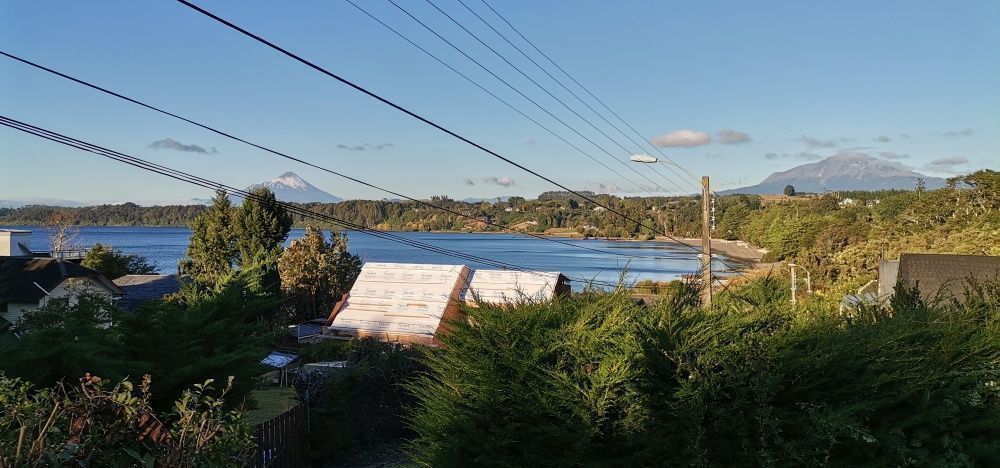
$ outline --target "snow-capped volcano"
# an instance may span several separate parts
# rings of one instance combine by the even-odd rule
[[[253,186],[249,188],[264,186],[274,192],[277,199],[281,201],[299,203],[311,203],[315,202],[324,203],[337,203],[343,200],[314,186],[303,179],[293,172],[289,171],[264,183]]]
[[[845,151],[816,162],[801,165],[785,171],[773,173],[758,185],[742,188],[726,190],[719,193],[781,194],[786,185],[791,185],[799,192],[821,192],[829,190],[859,190],[914,189],[918,178],[923,179],[927,190],[943,187],[946,180],[936,177],[929,177],[914,171],[898,162],[885,160],[863,153],[851,151]]]

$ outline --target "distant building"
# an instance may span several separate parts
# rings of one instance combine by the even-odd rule
[[[841,206],[848,206],[853,205],[855,204],[855,200],[851,198],[843,198],[838,204]]]
[[[1000,257],[994,256],[939,254],[902,254],[899,261],[884,260],[880,263],[878,292],[880,297],[890,297],[897,282],[901,282],[907,288],[917,288],[924,299],[931,299],[942,297],[953,297],[960,300],[964,298],[965,288],[970,280],[981,281],[1000,279]]]
[[[127,311],[134,311],[143,304],[151,301],[160,300],[167,295],[176,293],[180,291],[181,284],[177,275],[126,275],[113,280],[114,284],[121,288],[124,292],[124,296],[116,304]]]
[[[87,293],[102,295],[110,299],[118,298],[124,294],[123,290],[99,272],[68,261],[53,258],[0,256],[0,317],[11,323],[16,322],[25,312],[44,306],[53,301],[65,301],[70,304],[75,304],[81,295]]]
[[[31,231],[25,230],[9,230],[5,229],[0,231],[0,257],[34,256],[34,254],[30,249],[30,237]]]
[[[902,254],[899,260],[881,260],[878,269],[878,278],[869,282],[852,294],[845,296],[841,304],[841,311],[856,308],[862,304],[871,305],[888,302],[894,294],[896,285],[900,282],[907,288],[917,288],[923,300],[929,300],[953,298],[962,300],[970,280],[976,281],[995,280],[1000,279],[1000,257],[994,256],[939,254]]]

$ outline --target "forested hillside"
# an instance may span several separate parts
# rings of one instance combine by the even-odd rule
[[[768,249],[765,261],[794,259],[812,270],[820,279],[836,280],[844,276],[857,277],[873,273],[881,254],[892,259],[902,252],[940,252],[1000,255],[1000,173],[988,170],[950,179],[947,187],[938,190],[858,192],[845,192],[778,198],[764,198],[754,195],[728,195],[717,198],[715,237],[744,241]],[[535,201],[513,196],[506,202],[472,204],[435,196],[429,202],[465,214],[467,218],[411,202],[354,200],[333,204],[305,204],[309,209],[358,224],[385,230],[444,231],[489,231],[516,230],[565,235],[652,239],[652,225],[676,237],[700,237],[700,197],[638,197],[622,198],[609,195],[594,195],[595,200],[642,223],[632,222],[592,203],[566,193],[548,192]],[[196,215],[207,209],[203,206],[142,207],[129,203],[81,208],[27,207],[16,209],[0,209],[0,225],[39,225],[56,212],[70,212],[82,225],[187,226]],[[294,217],[295,226],[306,226],[304,218]]]

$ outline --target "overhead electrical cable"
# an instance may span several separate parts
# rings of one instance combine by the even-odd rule
[[[588,196],[570,188],[558,182],[461,135],[429,119],[351,81],[284,48],[186,0],[176,0],[180,3],[284,55],[348,86],[370,97],[434,128],[475,148],[556,186],[576,196],[640,226],[645,227],[654,233],[660,234],[698,253],[703,253],[702,249],[685,243],[654,226],[650,226]],[[721,263],[737,272],[739,271],[720,259]]]
[[[562,141],[593,161],[615,174],[642,191],[640,186],[631,181],[627,177],[565,138],[511,104],[506,100],[499,96],[429,51],[351,0],[344,0],[348,3],[393,33],[418,49],[472,84],[519,114],[558,139]]]
[[[131,156],[13,119],[0,115],[0,124],[11,128],[120,162],[181,181],[213,190],[222,190],[242,198],[260,201],[267,201],[252,192],[233,187]],[[305,217],[327,222],[355,231],[412,247],[476,263],[504,269],[519,271],[536,274],[539,270],[524,267],[513,264],[435,246],[380,230],[371,228],[281,201],[274,202],[292,213]],[[580,282],[614,287],[618,284],[575,277],[567,277]]]
[[[613,115],[641,139],[646,142],[656,151],[673,165],[679,168],[689,176],[695,183],[694,185],[700,188],[700,183],[697,176],[692,173],[672,159],[663,151],[657,146],[653,144],[630,124],[586,87],[577,80],[568,72],[538,47],[522,33],[498,11],[485,0],[480,1],[485,5],[511,29],[537,52],[584,91],[592,98]],[[683,177],[671,168],[671,172],[680,177]]]
[[[429,4],[498,57],[576,116],[630,155],[633,153],[612,138],[605,132],[577,112],[514,64],[488,44],[483,41],[474,33],[468,29],[449,14],[440,8],[430,0],[426,0]],[[591,140],[585,137],[590,143],[598,147],[610,157],[649,182],[662,191],[667,193],[671,192],[649,177],[637,170],[630,164],[616,157],[608,151]],[[425,23],[417,18],[410,12],[401,6],[394,0],[386,0],[398,9],[413,19],[426,29],[471,59],[467,54]],[[685,193],[682,188],[680,194]],[[546,110],[547,113],[552,114]]]
[[[471,215],[396,192],[290,155],[261,145],[218,129],[135,99],[31,61],[0,50],[1,55],[90,88],[199,127],[219,135],[289,160],[326,172],[362,185],[371,188],[432,208],[444,211],[458,216],[505,230],[511,230],[507,226],[487,220],[486,221]],[[658,259],[666,259],[661,256],[650,256],[626,254],[584,246],[554,238],[533,233],[512,231],[516,234],[520,234],[581,249],[609,255],[631,258]]]
[[[625,164],[602,146],[556,115],[519,89],[487,67],[418,18],[392,0],[388,1],[418,24],[465,57],[539,109],[605,154],[617,162]],[[632,167],[626,164],[627,168],[646,179],[661,191],[670,192]],[[624,178],[642,191],[643,188],[628,178]]]
[[[599,112],[566,85],[559,79],[552,75],[546,68],[542,66],[533,58],[495,27],[481,15],[473,9],[463,0],[457,0],[462,6],[484,24],[498,36],[530,62],[564,90],[574,97],[578,101],[609,126],[619,133],[623,137],[631,142],[638,149],[638,153],[632,151],[624,148],[621,144],[615,143],[624,150],[636,154],[643,153],[644,151],[642,143],[638,143],[633,137],[627,134],[616,125],[606,118],[603,114]],[[459,24],[456,20],[442,10],[430,0],[425,0],[430,4],[450,18],[454,23]],[[660,173],[650,166],[651,169],[665,180],[677,186],[676,182]],[[580,115],[570,109],[573,113],[582,118]],[[601,132],[609,139],[614,140],[609,136]],[[680,180],[691,183],[682,177]],[[564,107],[570,108],[560,100]],[[494,54],[501,55],[494,50]],[[540,89],[542,86],[536,82]]]

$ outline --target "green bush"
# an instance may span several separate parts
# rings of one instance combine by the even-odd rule
[[[212,396],[211,380],[185,390],[170,411],[157,414],[150,405],[150,377],[146,375],[137,389],[128,379],[108,389],[101,378],[87,374],[77,385],[60,384],[52,388],[33,390],[31,384],[18,379],[9,378],[0,373],[0,466],[169,466],[173,467],[246,465],[254,446],[249,427],[242,421],[240,412],[224,410],[223,399],[231,388],[232,381],[216,396]]]
[[[394,443],[413,436],[403,419],[404,408],[413,403],[413,398],[403,389],[403,383],[424,369],[417,359],[418,351],[395,343],[388,343],[369,338],[337,343],[349,346],[336,347],[326,346],[325,351],[346,351],[347,368],[339,370],[318,387],[302,381],[309,388],[311,409],[310,457],[315,464],[322,465],[352,457],[361,452]],[[305,390],[299,389],[299,395],[306,395]]]
[[[424,359],[431,371],[408,384],[418,401],[409,421],[418,436],[410,445],[410,454],[417,464],[434,466],[633,465],[769,466],[784,465],[998,465],[1000,454],[1000,284],[970,285],[968,298],[932,306],[902,290],[893,308],[871,308],[844,317],[830,310],[792,311],[786,291],[774,278],[763,278],[721,296],[713,310],[698,310],[685,303],[664,301],[646,310],[621,293],[583,295],[541,304],[526,304],[507,309],[488,307],[468,310],[468,319],[455,323],[442,348],[427,350]]]

